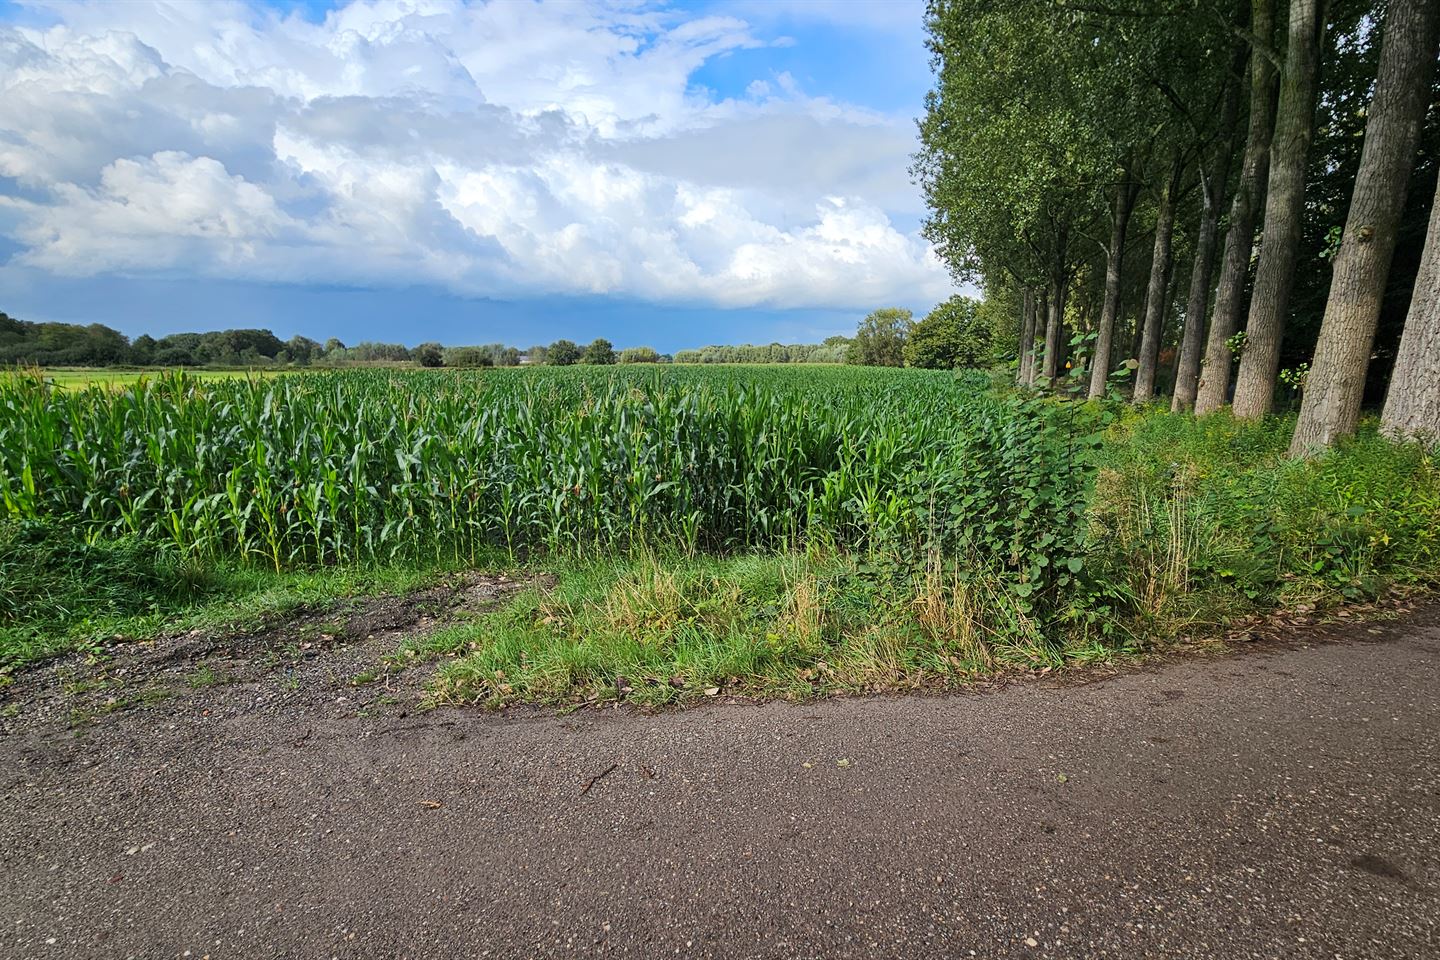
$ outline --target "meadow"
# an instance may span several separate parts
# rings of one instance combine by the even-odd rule
[[[1375,596],[1395,584],[1428,584],[1440,568],[1440,479],[1426,450],[1381,439],[1371,429],[1315,461],[1286,460],[1287,419],[1240,423],[1223,414],[1197,419],[1110,402],[1076,402],[998,386],[988,374],[845,367],[679,367],[456,371],[338,371],[209,381],[174,373],[122,385],[61,388],[24,372],[0,378],[0,653],[11,665],[184,622],[243,617],[345,593],[400,588],[450,570],[478,567],[544,571],[554,576],[494,613],[417,640],[409,655],[444,656],[436,696],[493,703],[603,696],[666,702],[724,689],[786,695],[962,681],[1010,664],[1057,665],[1143,649],[1282,603],[1323,604]]]
[[[155,379],[173,371],[162,368],[47,367],[38,373],[44,379],[55,386],[72,389],[99,386],[114,388],[133,385],[144,379]],[[237,369],[198,369],[186,371],[186,375],[198,381],[274,377],[279,371],[264,369]]]

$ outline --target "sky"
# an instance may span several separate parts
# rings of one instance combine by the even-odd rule
[[[919,233],[925,204],[907,173],[929,75],[919,0],[734,0],[702,3],[361,0],[354,2],[65,2],[0,0],[0,310],[20,319],[105,323],[132,335],[245,326],[322,339],[528,344],[599,337],[668,351],[718,342],[814,341],[852,330],[876,306],[904,306],[920,314],[956,291],[947,272]]]

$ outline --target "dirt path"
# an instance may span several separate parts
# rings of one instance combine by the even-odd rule
[[[13,716],[0,743],[0,952],[9,957],[530,957],[534,956],[1418,958],[1440,955],[1440,609],[1430,608],[1397,621],[1302,633],[1298,641],[1230,657],[1178,662],[1089,684],[1027,683],[978,694],[840,700],[808,705],[715,705],[671,714],[414,712],[403,699],[323,684],[329,654],[313,658],[296,688],[271,678],[185,689],[157,709],[122,710],[74,731],[53,712],[37,723]]]

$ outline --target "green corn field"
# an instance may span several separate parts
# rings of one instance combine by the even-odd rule
[[[423,559],[464,563],[487,551],[575,553],[644,544],[714,552],[822,541],[842,547],[907,549],[929,539],[1021,573],[1034,543],[1074,521],[1080,446],[1048,404],[996,398],[981,375],[851,368],[576,368],[472,372],[343,371],[209,382],[174,373],[121,388],[60,389],[29,373],[0,376],[0,502],[9,518],[62,520],[95,539],[129,536],[201,562],[223,559],[276,567]]]

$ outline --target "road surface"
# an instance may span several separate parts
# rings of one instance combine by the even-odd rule
[[[1440,958],[1440,615],[1431,607],[1389,622],[1301,630],[1293,640],[1226,656],[1174,660],[1094,682],[1024,682],[975,693],[842,699],[802,705],[718,704],[650,715],[624,709],[556,713],[373,709],[313,675],[199,689],[155,707],[118,712],[77,731],[58,723],[11,727],[0,745],[0,955],[15,957],[795,957]]]

